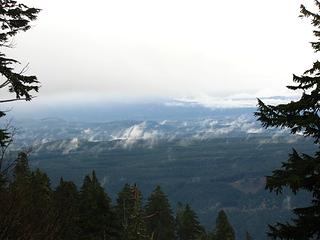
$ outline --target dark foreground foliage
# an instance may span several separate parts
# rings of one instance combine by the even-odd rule
[[[305,154],[301,154],[294,149],[287,162],[283,163],[282,168],[274,171],[272,176],[267,177],[267,181],[266,188],[277,193],[282,193],[283,189],[289,187],[295,195],[300,191],[306,191],[311,193],[313,198],[310,204],[304,207],[294,209],[295,218],[291,222],[283,223],[278,223],[270,227],[269,236],[273,239],[295,239],[299,240],[316,239],[320,239],[320,152],[319,150],[312,156]],[[318,148],[320,141],[320,117],[319,113],[320,107],[320,62],[316,61],[311,69],[307,70],[302,76],[293,76],[294,85],[287,88],[302,93],[300,99],[286,104],[282,104],[275,106],[267,105],[260,100],[258,104],[260,110],[255,114],[264,127],[277,127],[290,129],[293,134],[300,133],[306,137],[311,137]],[[315,28],[314,33],[316,41],[312,42],[312,46],[316,53],[320,51],[320,1],[314,0],[318,12],[315,13],[308,10],[302,4],[301,9],[301,17],[312,18],[312,24]]]
[[[1,175],[0,182],[0,239],[13,240],[19,239],[28,240],[70,240],[74,239],[97,240],[199,240],[234,239],[234,232],[224,211],[220,212],[217,220],[216,229],[208,234],[200,224],[196,214],[189,205],[179,204],[175,218],[166,195],[158,185],[154,190],[143,207],[142,193],[135,184],[131,185],[126,184],[120,192],[114,206],[104,188],[100,183],[94,171],[85,177],[79,191],[73,182],[61,179],[57,187],[53,189],[50,184],[50,180],[46,174],[38,169],[30,170],[26,153],[20,153],[11,174]]]
[[[0,104],[20,100],[30,101],[33,97],[32,92],[38,92],[39,87],[39,83],[36,76],[30,76],[25,74],[28,66],[23,67],[20,71],[15,71],[16,64],[19,64],[18,60],[6,56],[4,52],[4,48],[11,48],[14,46],[12,38],[20,32],[24,32],[30,29],[31,27],[30,23],[36,19],[40,10],[36,8],[32,8],[13,0],[0,0],[0,89],[2,96],[0,100]],[[0,147],[4,148],[11,143],[11,134],[5,126],[4,128],[0,128]],[[0,119],[6,115],[5,111],[0,110]],[[2,157],[0,160],[0,171],[2,171],[2,161]],[[4,93],[4,91],[9,91],[10,95],[6,98],[2,98],[9,95]],[[15,97],[10,97],[12,93]]]

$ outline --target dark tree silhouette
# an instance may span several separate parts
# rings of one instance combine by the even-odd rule
[[[4,54],[4,48],[13,48],[13,37],[20,32],[26,31],[30,29],[30,22],[35,20],[40,10],[36,8],[31,8],[23,4],[13,0],[0,0],[0,88],[2,96],[0,98],[0,103],[3,103],[21,100],[30,101],[33,97],[32,92],[37,92],[39,88],[39,83],[36,76],[25,75],[28,65],[24,67],[19,71],[14,70],[19,63],[18,60],[8,57]],[[0,147],[5,150],[12,140],[10,133],[6,127],[2,127],[0,130]],[[0,173],[3,169],[3,155],[0,160]],[[0,110],[0,118],[4,117],[6,114],[4,110]]]
[[[160,186],[157,186],[148,199],[145,209],[145,217],[148,231],[152,235],[154,240],[175,240],[175,223],[172,211],[167,197],[161,189]]]
[[[253,239],[248,231],[247,231],[245,235],[245,240],[253,240]]]
[[[183,205],[179,202],[176,217],[176,226],[177,238],[180,240],[197,240],[204,239],[205,235],[206,235],[204,230],[200,223],[196,214],[191,208],[189,204]]]
[[[53,194],[53,203],[55,219],[57,224],[58,231],[58,235],[57,240],[75,240],[79,239],[79,235],[80,229],[78,226],[79,212],[79,196],[76,185],[72,182],[68,181],[64,181],[61,177],[59,184],[55,190]]]
[[[0,198],[0,239],[2,239],[49,240],[57,239],[57,226],[55,221],[52,200],[52,191],[50,185],[50,181],[46,174],[39,170],[31,171],[28,165],[27,155],[24,153],[20,153],[13,171],[13,178],[6,188],[6,192]]]
[[[148,235],[142,205],[142,195],[136,184],[132,185],[126,184],[123,188],[118,194],[116,210],[119,220],[119,224],[121,227],[121,231],[120,229],[121,234],[120,239],[123,240],[149,240],[150,236]]]
[[[79,217],[80,237],[77,239],[95,240],[112,239],[113,231],[114,216],[112,210],[111,204],[111,200],[99,182],[96,175],[94,170],[91,175],[87,175],[84,179],[83,184],[80,191],[79,208]]]
[[[222,209],[218,214],[218,216],[216,220],[215,239],[234,240],[235,240],[235,233],[230,223],[226,214]]]
[[[310,192],[313,198],[309,206],[293,209],[295,216],[292,222],[282,223],[278,223],[270,227],[269,236],[274,239],[295,239],[299,240],[310,239],[320,239],[320,151],[317,151],[314,156],[299,153],[294,149],[287,161],[283,163],[281,169],[275,170],[272,175],[267,177],[266,188],[279,194],[287,187],[295,194],[302,190]],[[267,105],[258,99],[258,110],[255,114],[264,127],[277,127],[290,129],[293,134],[300,132],[306,137],[310,137],[314,139],[314,143],[319,147],[320,139],[320,118],[319,114],[320,106],[320,62],[316,61],[310,69],[300,76],[293,75],[293,81],[295,85],[287,87],[292,90],[302,92],[302,95],[299,100],[288,103],[275,106]],[[311,23],[315,28],[314,33],[316,40],[311,43],[315,52],[320,52],[320,1],[315,1],[318,12],[314,13],[308,10],[301,4],[301,17],[311,18]]]

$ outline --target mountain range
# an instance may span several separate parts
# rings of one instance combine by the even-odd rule
[[[201,221],[208,230],[213,229],[217,212],[221,209],[225,209],[236,231],[237,239],[244,239],[245,232],[249,231],[255,239],[266,239],[267,225],[279,220],[289,219],[292,208],[305,204],[311,198],[305,193],[294,196],[287,191],[280,196],[264,191],[265,176],[270,175],[273,170],[281,166],[281,162],[286,160],[292,147],[302,152],[312,154],[315,147],[311,141],[299,135],[292,135],[285,129],[265,129],[254,119],[252,109],[239,109],[213,110],[194,107],[187,109],[176,106],[176,113],[169,107],[160,108],[157,117],[146,119],[147,111],[156,112],[156,106],[151,110],[147,110],[137,118],[116,120],[112,118],[102,121],[86,121],[58,118],[30,119],[14,119],[13,124],[16,128],[15,142],[11,148],[13,152],[23,149],[31,149],[30,163],[33,168],[39,167],[48,173],[54,186],[58,182],[60,177],[74,181],[80,186],[84,176],[94,169],[110,196],[115,200],[117,194],[125,183],[137,183],[146,198],[158,183],[167,194],[174,210],[178,202],[189,203],[197,212]],[[182,119],[179,111],[189,112]],[[131,116],[138,116],[139,111]],[[164,110],[168,108],[171,115]]]

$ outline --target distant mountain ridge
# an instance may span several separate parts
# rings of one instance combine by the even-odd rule
[[[226,116],[238,116],[242,114],[253,115],[253,111],[257,110],[253,107],[231,108],[213,108],[205,106],[204,105],[185,102],[169,101],[165,101],[161,102],[155,102],[141,103],[137,102],[127,103],[110,103],[106,102],[84,103],[80,104],[74,103],[68,103],[52,105],[39,105],[33,104],[31,109],[27,103],[14,106],[8,116],[18,119],[46,119],[59,118],[67,121],[80,122],[96,122],[127,121],[133,120],[146,121],[181,120],[192,120],[204,118],[223,118]]]
[[[168,195],[174,209],[177,202],[189,202],[199,215],[201,221],[208,229],[212,228],[217,212],[222,208],[226,210],[236,231],[237,239],[242,239],[247,229],[255,239],[266,239],[265,233],[267,225],[281,219],[288,219],[291,209],[310,199],[305,195],[293,196],[286,192],[281,196],[275,196],[264,190],[265,177],[285,160],[292,147],[305,153],[313,152],[314,146],[312,142],[298,135],[292,135],[285,129],[263,129],[254,117],[252,109],[205,110],[201,113],[201,108],[193,107],[192,114],[188,113],[186,118],[174,118],[179,112],[162,114],[160,110],[158,115],[150,119],[145,119],[149,113],[140,118],[124,119],[93,121],[94,116],[90,116],[91,121],[68,119],[58,115],[41,119],[26,119],[16,120],[12,123],[17,129],[13,150],[32,149],[30,163],[33,168],[40,168],[47,172],[55,185],[61,176],[80,184],[85,175],[95,168],[101,182],[113,199],[125,183],[136,183],[146,197],[156,185],[160,184]],[[153,105],[152,112],[157,112]]]
[[[117,146],[122,147],[132,147],[139,142],[145,142],[145,147],[151,147],[160,142],[169,142],[178,140],[184,142],[197,140],[202,141],[218,138],[264,136],[269,138],[269,141],[276,141],[278,137],[288,138],[288,141],[297,141],[300,136],[292,136],[285,130],[266,130],[259,125],[252,117],[245,115],[241,115],[236,117],[215,118],[209,118],[183,121],[179,120],[147,121],[130,120],[120,121],[115,121],[102,123],[70,122],[54,118],[38,120],[29,120],[21,121],[16,123],[18,131],[15,140],[16,148],[32,146],[36,148],[43,144],[54,142],[53,145],[60,146],[66,146],[66,148],[75,148],[77,144],[84,141],[93,142],[117,141]],[[69,152],[69,150],[64,151]]]

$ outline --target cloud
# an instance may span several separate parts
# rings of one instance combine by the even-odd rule
[[[152,147],[157,141],[160,136],[160,135],[157,130],[152,129],[148,129],[147,122],[141,122],[143,123],[136,124],[124,130],[119,132],[115,138],[114,136],[115,139],[122,140],[122,145],[125,147],[129,147],[141,140],[146,141],[148,141],[148,146]]]
[[[168,106],[185,106],[200,105],[206,107],[215,109],[216,108],[252,108],[257,106],[257,97],[263,101],[267,104],[274,105],[285,103],[298,99],[299,96],[288,91],[277,91],[268,89],[266,90],[260,91],[254,94],[250,94],[244,93],[236,94],[223,97],[214,97],[204,93],[191,97],[177,98],[170,102],[165,103]]]
[[[139,0],[118,0],[114,1],[92,0],[88,12],[88,1],[80,0],[57,0],[53,1],[25,0],[28,4],[40,7],[42,11],[33,28],[25,34],[21,34],[17,40],[17,48],[12,50],[22,63],[30,63],[30,74],[36,74],[43,85],[38,96],[56,95],[59,99],[64,93],[69,99],[73,99],[71,92],[81,93],[83,98],[88,100],[87,91],[103,96],[118,95],[124,98],[129,97],[182,97],[199,92],[218,97],[224,97],[236,92],[257,91],[268,86],[275,88],[283,87],[291,80],[291,73],[301,73],[312,58],[313,51],[308,46],[312,33],[298,17],[300,0],[287,1],[271,0],[267,1],[245,0],[215,1],[205,0],[197,1],[191,0],[161,1]],[[228,107],[253,105],[251,100],[223,99],[223,101],[206,99],[200,99],[206,105],[223,105]],[[292,58],[292,49],[298,58]]]

